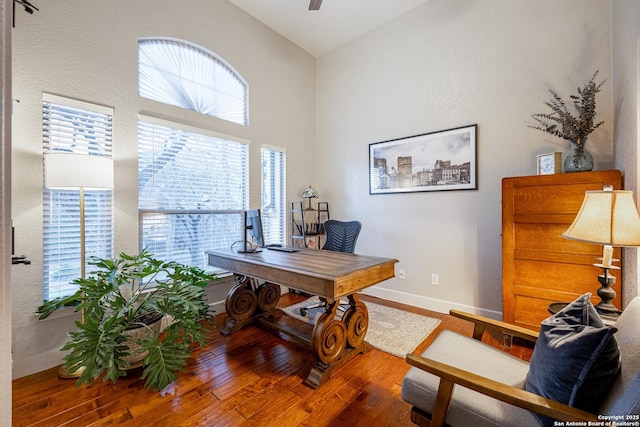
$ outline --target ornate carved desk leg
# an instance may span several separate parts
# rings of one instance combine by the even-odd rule
[[[280,298],[281,294],[281,290],[280,286],[269,282],[265,282],[257,288],[257,301],[259,309],[265,313],[269,313],[274,311]]]
[[[347,332],[345,324],[339,320],[335,319],[339,301],[330,302],[323,298],[319,298],[327,303],[325,311],[318,319],[312,333],[311,349],[313,353],[318,361],[311,370],[305,382],[306,384],[315,389],[329,378],[331,365],[336,361],[343,352],[346,347],[347,341]]]
[[[363,342],[368,329],[368,311],[366,306],[363,302],[359,301],[356,293],[348,296],[350,306],[346,311],[343,317],[343,321],[347,328],[347,336],[349,347],[358,348]]]
[[[339,320],[335,319],[337,309],[339,302],[335,301],[327,304],[325,311],[319,318],[314,328],[312,336],[312,350],[320,362],[329,365],[337,359],[346,347],[347,339],[346,340],[347,332],[345,325]]]
[[[228,335],[240,329],[245,325],[251,323],[258,317],[273,314],[280,297],[280,286],[275,284],[266,282],[261,285],[257,286],[255,280],[247,276],[236,275],[236,284],[229,292],[226,299],[225,304],[226,311],[229,317],[226,322],[220,333],[224,335]]]
[[[367,351],[372,348],[364,339],[368,326],[368,312],[366,307],[355,294],[349,296],[350,307],[341,319],[336,319],[336,313],[339,305],[339,301],[322,300],[327,302],[325,312],[319,317],[312,334],[311,348],[318,361],[312,369],[304,383],[315,389],[328,380],[333,370],[350,360],[356,355]]]
[[[240,329],[246,324],[251,323],[251,318],[254,314],[258,306],[258,298],[252,286],[251,279],[247,276],[236,275],[236,283],[229,292],[226,298],[225,303],[226,313],[230,315],[220,333],[224,335],[228,335]]]

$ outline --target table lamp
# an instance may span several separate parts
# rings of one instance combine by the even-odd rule
[[[51,189],[79,189],[80,227],[80,275],[83,280],[86,273],[84,192],[85,188],[107,190],[113,189],[114,183],[113,160],[109,157],[74,153],[58,152],[49,152],[44,154],[45,186]],[[75,378],[81,375],[83,367],[72,373],[68,372],[62,365],[58,372],[58,376],[62,378]],[[85,321],[81,311],[81,322]]]
[[[563,237],[574,240],[603,245],[603,255],[600,263],[593,264],[603,269],[603,274],[598,276],[598,280],[602,286],[598,289],[597,293],[601,300],[596,306],[597,311],[602,315],[611,319],[617,318],[620,312],[611,301],[616,297],[616,293],[612,288],[616,278],[608,274],[610,269],[619,269],[619,267],[613,266],[612,262],[619,260],[612,258],[613,247],[640,247],[640,218],[633,199],[633,191],[613,190],[611,186],[605,186],[603,191],[586,191],[582,206],[570,227],[563,233]]]
[[[307,189],[306,188],[302,194],[302,198],[308,200],[308,207],[304,210],[312,210],[310,198],[318,198],[319,196],[318,192],[313,188],[309,185]]]

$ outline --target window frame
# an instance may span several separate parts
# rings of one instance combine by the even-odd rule
[[[286,244],[287,220],[286,175],[287,166],[286,163],[286,149],[284,148],[263,144],[260,151],[261,165],[261,204],[263,227],[263,231],[266,244]],[[265,188],[268,175],[274,178],[279,182],[272,183],[271,187],[277,187],[276,191],[272,191],[270,197],[265,197]],[[272,232],[268,231],[270,228],[267,223],[273,220],[279,224],[278,238],[274,241],[267,236],[273,237]],[[269,171],[265,171],[265,153],[268,153],[271,157],[275,156],[280,157],[276,160],[277,164],[270,161],[268,165]],[[277,206],[275,213],[279,217],[274,217],[270,211],[269,206]],[[280,169],[280,173],[277,173],[276,169]]]
[[[70,282],[81,275],[80,235],[80,189],[50,189],[45,186],[43,167],[42,181],[43,185],[43,246],[42,285],[43,299],[47,300],[60,296],[72,295],[78,287]],[[42,147],[43,153],[50,152],[98,153],[109,158],[113,158],[114,134],[114,108],[47,93],[42,93]],[[92,255],[102,257],[112,257],[114,250],[114,201],[113,190],[95,190],[84,189],[85,209],[85,264]],[[63,259],[73,259],[77,247],[77,267],[73,266],[69,267],[72,271],[68,273],[59,273],[69,281],[64,284],[60,282],[52,286],[51,277],[55,264],[60,272]],[[89,115],[98,116],[105,116],[103,120],[93,120],[94,128],[104,131],[104,135],[96,132],[89,135],[105,138],[92,143],[85,137],[86,133],[76,129],[86,130],[84,123]],[[60,123],[52,128],[54,114],[63,115],[65,110],[79,110],[89,113],[85,116],[75,113],[65,114],[78,122],[74,126],[58,119]],[[57,210],[64,210],[65,206],[69,217],[59,217],[54,226],[52,220]],[[78,241],[73,240],[66,244],[65,236],[75,237],[77,228]],[[64,133],[63,130],[75,129],[77,133]],[[61,251],[61,246],[67,251]]]
[[[180,215],[201,215],[205,218],[214,218],[209,215],[219,216],[212,221],[221,220],[221,215],[226,215],[227,220],[233,227],[238,226],[237,230],[228,233],[235,233],[234,242],[230,242],[231,236],[225,234],[222,238],[223,243],[214,242],[210,249],[221,249],[218,245],[230,245],[240,239],[240,227],[243,216],[241,214],[249,207],[250,185],[250,149],[251,141],[245,139],[199,127],[188,125],[175,121],[171,121],[144,114],[138,114],[138,128],[142,124],[148,126],[156,126],[172,130],[193,134],[199,137],[210,138],[244,146],[245,154],[244,168],[241,172],[241,180],[245,186],[241,197],[242,205],[227,209],[215,209],[210,206],[202,208],[187,208],[182,210],[175,206],[164,208],[150,207],[141,203],[143,195],[143,189],[138,186],[139,238],[139,248],[145,247],[147,242],[145,235],[147,229],[144,221],[154,214],[159,222],[164,217],[166,222],[172,223],[170,218],[176,218]],[[208,270],[212,268],[206,264],[197,266]],[[140,135],[138,135],[138,153],[141,149]],[[159,258],[164,256],[156,253]],[[138,164],[138,171],[142,166]],[[137,183],[140,185],[140,176]],[[137,158],[140,160],[140,153]],[[191,262],[185,263],[193,265]]]

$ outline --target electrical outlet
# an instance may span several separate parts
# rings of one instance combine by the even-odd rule
[[[404,269],[400,269],[398,273],[399,273],[399,279],[404,280],[405,278],[405,271]]]
[[[439,275],[436,273],[432,273],[431,276],[431,284],[434,285],[439,285]]]

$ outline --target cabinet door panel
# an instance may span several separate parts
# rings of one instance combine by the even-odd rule
[[[596,277],[601,273],[601,269],[591,265],[569,264],[564,264],[551,262],[525,261],[516,261],[515,267],[516,273],[514,283],[514,291],[517,293],[521,292],[520,288],[528,287],[535,291],[530,294],[539,294],[542,297],[548,297],[548,291],[555,291],[578,295],[588,291],[595,294],[600,285]],[[569,281],[567,277],[573,278]]]
[[[573,221],[582,204],[586,190],[601,190],[604,185],[611,185],[616,189],[622,189],[622,177],[619,170],[508,178],[503,179],[502,233],[503,267],[503,320],[538,330],[540,321],[549,316],[547,308],[551,302],[569,302],[585,292],[592,292],[594,303],[598,301],[596,292],[600,285],[596,279],[602,270],[593,266],[602,255],[602,246],[564,239],[561,235]],[[615,284],[617,295],[614,305],[621,307],[621,294],[619,284]],[[621,259],[621,250],[615,247],[614,258]],[[621,277],[621,271],[612,271],[614,276]]]
[[[547,309],[548,305],[554,301],[536,297],[530,297],[526,295],[517,295],[515,299],[515,319],[510,322],[519,326],[534,329],[539,329],[540,322],[550,315]]]
[[[578,212],[583,200],[575,197],[576,193],[584,196],[584,192],[588,190],[602,190],[602,184],[591,182],[580,182],[561,185],[535,185],[523,187],[516,187],[514,190],[514,215],[535,214],[572,214]]]

